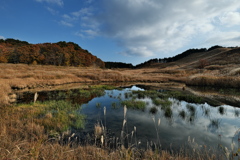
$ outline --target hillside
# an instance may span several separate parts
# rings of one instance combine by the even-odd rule
[[[173,62],[161,63],[152,63],[148,66],[144,68],[150,68],[169,69],[173,68],[176,69],[186,69],[184,70],[191,69],[211,69],[213,70],[219,68],[223,68],[233,66],[240,64],[240,56],[239,58],[240,52],[240,47],[235,47],[237,48],[218,48],[210,51],[200,52],[193,53],[185,57],[180,59]]]
[[[28,42],[11,39],[7,39],[5,40],[0,40],[0,63],[12,63],[16,64],[20,63],[29,64],[54,65],[59,66],[83,66],[81,67],[97,66],[103,68],[105,65],[103,61],[90,53],[86,50],[83,49],[78,45],[72,42],[68,42],[62,41],[55,43],[32,44],[29,44]]]
[[[184,57],[172,62],[162,63],[150,63],[152,64],[148,66],[151,67],[159,67],[161,68],[172,67],[176,66],[174,67],[181,69],[186,69],[201,68],[212,65],[224,64],[228,63],[229,64],[233,63],[234,57],[232,57],[233,55],[228,54],[231,53],[237,53],[239,49],[240,48],[218,48],[213,50],[200,52],[194,52],[191,54],[185,57]],[[203,62],[201,61],[205,61],[206,65],[205,63],[206,66],[200,66]],[[231,56],[232,58],[230,59],[226,59],[226,55],[227,57]]]
[[[127,83],[136,84],[150,84],[160,88],[181,88],[191,86],[207,86],[231,88],[240,88],[240,47],[231,48],[215,47],[208,49],[191,49],[181,54],[174,57],[165,59],[167,62],[156,60],[146,63],[139,68],[133,67],[129,64],[114,62],[107,63],[112,69],[104,69],[105,63],[95,56],[94,56],[74,43],[70,42],[47,43],[41,44],[30,44],[26,42],[10,39],[5,40],[0,40],[0,86],[3,90],[0,93],[0,103],[5,104],[11,101],[11,95],[17,90],[30,90],[34,89],[43,90],[56,87],[57,86],[75,84],[79,87],[79,83],[116,83],[123,85]],[[119,64],[124,68],[118,68]],[[32,65],[34,64],[42,64],[40,65]]]
[[[227,87],[240,87],[240,47],[234,48],[219,48],[208,51],[202,52],[193,53],[181,59],[177,60],[173,62],[163,63],[151,63],[148,67],[144,67],[145,71],[147,68],[148,72],[144,72],[150,76],[156,76],[156,75],[167,78],[170,81],[174,81],[181,82],[187,85],[204,86]]]

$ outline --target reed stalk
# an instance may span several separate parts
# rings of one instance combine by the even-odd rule
[[[152,115],[152,119],[154,123],[155,131],[156,129],[157,141],[157,147],[160,151],[161,149],[161,144],[159,136],[160,125],[161,121],[159,117],[158,121],[156,125],[155,117],[153,116]]]
[[[35,103],[36,102],[38,97],[38,93],[36,92],[35,91],[34,98],[34,105]]]
[[[107,133],[106,120],[106,106],[104,106],[104,124],[105,122],[104,126],[105,124],[104,129],[104,133],[103,134],[105,135],[101,136],[104,138],[101,138],[101,142],[103,143],[102,139],[106,138],[104,139],[108,138],[105,136],[107,136],[106,131]],[[107,143],[106,145],[107,141],[105,139],[105,146],[107,146]]]

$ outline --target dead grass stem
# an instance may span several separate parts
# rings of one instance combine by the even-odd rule
[[[21,118],[26,112],[24,108],[16,110],[16,108],[12,107],[6,107],[0,114],[0,121],[1,119],[0,128],[0,159],[48,159],[69,160],[82,159],[86,160],[105,159],[113,159],[111,160],[120,159],[142,159],[163,160],[172,159],[185,160],[189,160],[194,158],[192,156],[180,153],[174,154],[167,151],[162,150],[158,150],[154,151],[149,149],[147,150],[141,150],[134,148],[118,148],[114,150],[107,148],[103,146],[100,148],[94,145],[88,145],[82,146],[78,145],[74,146],[69,144],[62,145],[56,141],[51,141],[48,137],[46,132],[44,132],[44,127],[37,124],[26,119]],[[204,160],[208,157],[207,159],[215,159],[214,156],[206,155],[201,156],[199,153],[194,159]],[[95,125],[95,129],[98,130],[96,134],[102,134],[100,130],[103,128],[99,125]]]

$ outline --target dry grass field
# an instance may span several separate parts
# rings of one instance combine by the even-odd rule
[[[193,148],[183,148],[182,152],[177,153],[161,150],[154,150],[150,149],[144,150],[133,147],[126,148],[122,147],[111,148],[102,144],[103,145],[95,144],[90,144],[80,145],[71,141],[67,143],[60,143],[65,136],[68,140],[73,137],[73,134],[69,132],[57,133],[53,137],[53,133],[46,132],[46,128],[33,118],[34,113],[43,107],[43,104],[36,104],[16,106],[1,108],[0,117],[0,159],[7,160],[17,159],[38,160],[84,160],[114,160],[118,159],[125,160],[137,159],[166,160],[190,160],[194,159],[203,160],[211,160],[220,158],[214,153],[209,153],[208,149],[200,150],[195,150],[193,155]],[[51,119],[52,117],[48,115],[46,118]],[[101,125],[98,129],[102,130]],[[98,134],[95,131],[95,136]],[[225,159],[223,157],[219,159]]]
[[[165,75],[157,74],[153,73],[155,69],[148,68],[150,69],[123,70],[121,69],[112,70],[108,69],[90,68],[72,67],[50,66],[33,65],[19,64],[6,64],[2,63],[0,66],[0,84],[1,88],[0,95],[0,104],[7,104],[13,98],[12,93],[18,90],[38,88],[43,90],[51,87],[69,84],[79,83],[86,84],[90,83],[119,82],[163,82],[168,81],[168,74],[165,78]]]
[[[0,159],[68,159],[144,159],[177,159],[179,160],[184,159],[186,160],[194,158],[188,155],[184,155],[180,153],[174,154],[163,151],[155,152],[151,150],[142,151],[131,149],[118,149],[110,152],[109,148],[91,146],[82,146],[60,145],[59,143],[49,140],[49,135],[45,132],[44,127],[38,124],[26,117],[26,113],[31,107],[27,108],[10,105],[16,98],[15,91],[33,89],[44,90],[58,86],[62,86],[66,85],[75,84],[91,85],[91,83],[124,83],[126,82],[140,84],[138,83],[151,84],[157,87],[161,86],[167,88],[173,87],[182,89],[181,88],[187,85],[200,86],[231,87],[237,88],[240,87],[240,52],[239,48],[220,48],[201,54],[197,53],[183,59],[174,62],[153,64],[145,68],[137,69],[102,69],[91,67],[87,68],[75,67],[49,66],[18,64],[10,64],[0,63],[0,110]],[[194,159],[217,159],[214,155],[210,155],[206,150],[206,155],[198,154]]]
[[[181,88],[186,85],[197,86],[235,87],[236,88],[240,87],[240,48],[220,48],[202,53],[194,53],[189,56],[174,62],[166,63],[156,63],[144,68],[138,69],[103,69],[91,67],[84,68],[82,67],[66,67],[60,66],[38,65],[14,64],[10,64],[0,63],[0,84],[1,88],[0,95],[0,104],[7,104],[13,97],[11,93],[15,90],[30,89],[34,88],[45,89],[50,87],[62,85],[66,84],[81,83],[85,84],[90,83],[117,82],[148,83],[157,83],[161,85],[174,82],[178,83],[177,87]]]

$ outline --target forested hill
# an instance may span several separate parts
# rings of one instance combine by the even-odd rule
[[[86,50],[82,49],[79,45],[72,42],[68,42],[62,41],[55,43],[30,44],[28,42],[12,39],[5,39],[7,40],[0,39],[0,63],[15,63],[36,64],[46,65],[69,66],[82,66],[84,67],[95,66],[103,68],[105,67],[105,63],[100,59],[90,53]]]

